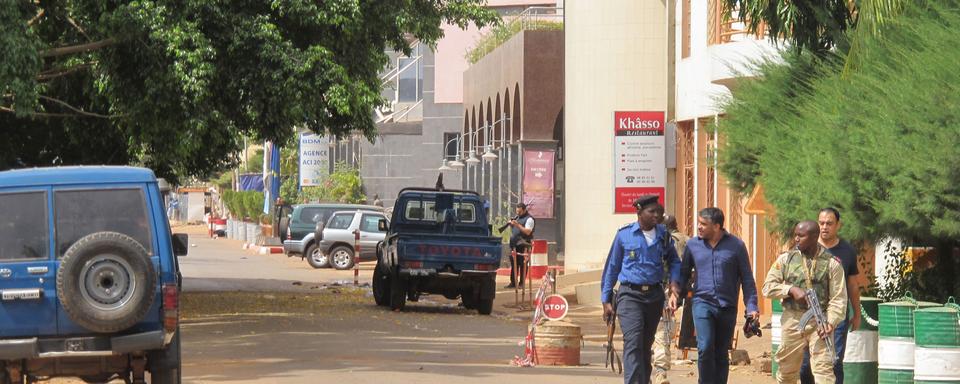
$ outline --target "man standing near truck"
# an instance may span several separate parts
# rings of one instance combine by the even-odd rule
[[[510,284],[504,288],[514,288],[518,286],[522,287],[524,283],[526,269],[525,266],[526,255],[532,243],[535,225],[535,220],[527,210],[527,205],[521,202],[516,205],[516,216],[507,223],[511,230],[510,245],[511,250],[515,252],[516,258],[511,257],[511,267]]]

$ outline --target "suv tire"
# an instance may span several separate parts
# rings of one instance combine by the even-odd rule
[[[477,299],[477,310],[479,314],[484,315],[491,315],[492,311],[494,299],[493,298],[485,299]]]
[[[472,310],[477,308],[477,302],[475,294],[472,289],[468,289],[461,292],[461,299],[464,308]]]
[[[354,265],[354,250],[349,247],[341,245],[333,248],[329,254],[330,263],[336,270],[346,270],[351,269]]]
[[[395,273],[390,276],[389,282],[390,280],[390,308],[395,311],[403,310],[406,302],[407,291],[405,285],[405,281],[400,278],[398,274]]]
[[[181,383],[181,359],[180,336],[180,331],[177,330],[170,344],[164,350],[151,351],[148,357],[148,366],[151,376],[151,384],[177,384]]]
[[[389,306],[391,298],[391,279],[389,278],[389,274],[384,272],[381,266],[379,259],[373,273],[372,284],[372,290],[375,301],[378,306]]]
[[[315,242],[308,246],[305,252],[306,258],[308,262],[312,267],[317,269],[330,267],[330,260],[329,255],[322,252],[317,244]]]
[[[117,232],[98,232],[83,237],[70,247],[63,256],[57,274],[57,295],[69,318],[82,327],[94,332],[109,333],[125,330],[143,319],[153,303],[157,288],[157,275],[145,248],[133,238]]]

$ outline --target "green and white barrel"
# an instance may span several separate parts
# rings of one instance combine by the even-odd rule
[[[913,383],[915,346],[914,341],[914,313],[915,309],[934,307],[939,306],[934,303],[914,301],[909,295],[902,300],[879,304],[879,324],[878,361],[878,384],[894,384]]]
[[[771,333],[771,338],[772,342],[771,349],[772,357],[771,362],[772,376],[776,377],[779,365],[776,359],[776,354],[782,342],[782,332],[781,319],[783,311],[782,305],[780,299],[772,299]]]
[[[878,315],[880,300],[872,297],[861,297],[860,308],[862,319],[858,330],[849,332],[847,336],[843,364],[844,384],[874,384],[878,382],[878,343],[879,339],[878,328]]]
[[[919,309],[915,312],[915,341],[914,382],[919,383],[960,383],[960,307],[955,303],[954,298],[950,297],[947,304],[942,307]]]

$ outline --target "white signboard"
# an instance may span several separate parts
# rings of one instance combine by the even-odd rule
[[[299,174],[300,186],[319,186],[324,178],[329,174],[329,151],[328,138],[311,133],[300,133],[299,160]]]
[[[614,161],[615,213],[635,213],[636,209],[632,205],[633,201],[639,197],[647,195],[659,195],[661,205],[665,202],[666,171],[665,138],[665,113],[661,111],[614,111],[614,128],[615,140]]]

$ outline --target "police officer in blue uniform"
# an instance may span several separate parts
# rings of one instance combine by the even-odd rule
[[[646,384],[650,382],[652,349],[657,327],[664,309],[664,301],[667,300],[667,306],[671,311],[676,309],[679,291],[680,269],[681,264],[669,232],[665,226],[657,223],[662,211],[658,196],[646,196],[635,200],[634,205],[637,209],[638,221],[622,226],[617,232],[606,261],[602,277],[601,295],[604,322],[613,315],[613,300],[617,300],[616,314],[619,318],[624,341],[623,354],[625,384]],[[670,295],[666,297],[662,284],[664,280],[664,265],[669,266]],[[619,282],[620,287],[615,298],[613,288]]]

